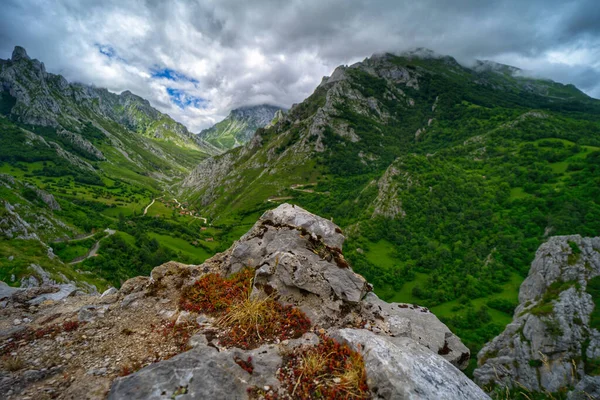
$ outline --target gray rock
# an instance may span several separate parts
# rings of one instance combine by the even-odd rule
[[[45,293],[41,295],[36,297],[29,301],[29,304],[36,305],[40,304],[45,301],[49,300],[54,301],[60,301],[76,292],[78,289],[75,285],[71,284],[62,284],[58,285],[59,291],[52,293]]]
[[[369,293],[363,303],[364,313],[371,313],[379,328],[385,333],[395,338],[402,337],[408,337],[443,357],[457,367],[463,369],[467,367],[470,359],[470,351],[437,317],[426,308],[410,304],[390,303],[380,300],[374,293]]]
[[[409,338],[397,338],[393,342],[389,337],[379,336],[367,330],[349,329],[342,329],[331,333],[332,337],[338,341],[347,343],[356,350],[360,351],[364,358],[368,384],[374,399],[430,399],[464,400],[490,399],[485,393],[459,370],[441,357]]]
[[[122,299],[121,306],[123,308],[127,308],[133,306],[133,305],[136,301],[137,300],[143,298],[145,295],[145,293],[141,291],[140,292],[136,292],[129,294]]]
[[[113,295],[117,293],[118,291],[116,288],[112,287],[110,287],[110,288],[106,290],[102,293],[100,297],[103,298],[107,296]]]
[[[151,365],[129,376],[117,379],[113,384],[108,396],[108,400],[128,399],[146,399],[150,400],[159,399],[170,399],[178,390],[186,393],[176,397],[181,400],[202,399],[228,400],[241,399],[248,399],[247,388],[256,385],[277,385],[276,372],[281,364],[281,359],[275,346],[264,346],[255,350],[246,352],[236,349],[220,352],[212,347],[200,345],[193,349],[165,361]],[[235,357],[245,360],[251,356],[255,372],[251,375],[242,369],[235,361]]]
[[[573,390],[568,394],[567,399],[570,400],[581,400],[600,399],[600,376],[586,376],[580,380]]]
[[[15,288],[10,286],[4,282],[0,280],[0,299],[9,298],[15,293],[24,290],[21,288]]]
[[[349,308],[356,307],[371,288],[363,277],[353,272],[344,259],[341,250],[344,239],[340,229],[331,222],[308,212],[299,207],[283,204],[275,209],[264,213],[251,230],[247,233],[225,253],[208,260],[206,264],[219,263],[219,267],[227,274],[234,273],[248,266],[257,267],[252,296],[262,296],[277,292],[281,301],[297,305],[307,314],[313,323],[319,324],[324,323],[331,324],[343,318]]]
[[[101,306],[95,306],[89,305],[91,306],[85,306],[80,309],[78,313],[78,320],[81,322],[91,322],[99,318],[103,318],[108,307],[107,305]]]
[[[600,274],[600,238],[583,238],[578,235],[552,237],[538,249],[527,278],[521,286],[519,293],[519,305],[515,311],[512,323],[498,336],[484,346],[478,355],[478,367],[474,372],[475,381],[481,385],[495,384],[511,387],[517,382],[529,390],[555,392],[573,385],[585,377],[584,363],[581,357],[584,343],[589,343],[586,349],[588,360],[600,355],[600,333],[590,327],[590,316],[594,308],[593,298],[586,291],[587,281]],[[553,284],[555,294],[545,296]],[[578,253],[572,250],[571,245],[579,247]]]

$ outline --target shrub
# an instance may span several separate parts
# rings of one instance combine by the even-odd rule
[[[217,274],[208,274],[197,280],[194,284],[183,289],[180,301],[181,308],[193,312],[205,313],[219,317],[215,323],[225,331],[220,341],[223,346],[233,346],[245,349],[255,348],[265,343],[299,337],[310,329],[311,323],[304,313],[294,307],[280,304],[271,296],[262,299],[249,297],[255,270],[247,268],[226,279]]]
[[[247,268],[235,274],[228,278],[224,278],[217,274],[209,274],[196,281],[194,284],[183,289],[180,301],[181,308],[188,311],[205,313],[214,315],[219,312],[226,311],[229,307],[235,303],[239,303],[247,299],[249,295],[254,273],[253,269]]]
[[[309,330],[311,323],[304,313],[298,309],[288,305],[283,305],[269,297],[262,299],[247,299],[238,304],[233,305],[217,322],[219,326],[228,329],[227,333],[220,341],[222,345],[239,347],[245,349],[257,348],[264,343],[293,338],[297,338]]]

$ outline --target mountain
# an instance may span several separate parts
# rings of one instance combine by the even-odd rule
[[[552,237],[538,249],[527,278],[520,287],[519,304],[515,310],[513,320],[502,333],[483,348],[478,355],[478,367],[474,373],[476,382],[489,390],[495,388],[505,394],[506,386],[516,392],[523,390],[554,393],[575,388],[572,398],[584,399],[597,398],[600,394],[600,283],[600,237],[588,238],[575,235]]]
[[[402,54],[378,54],[350,66],[340,66],[318,86],[312,95],[291,109],[273,125],[258,130],[250,143],[202,161],[180,185],[180,194],[217,224],[241,226],[264,210],[285,200],[334,220],[349,236],[345,254],[357,271],[373,282],[377,294],[388,301],[411,302],[429,306],[475,353],[509,323],[517,303],[518,291],[538,248],[551,235],[593,235],[600,231],[600,193],[597,185],[600,150],[600,103],[570,85],[530,78],[514,69],[482,61],[476,68],[465,67],[449,56],[441,56],[422,49]]]
[[[277,115],[281,115],[282,109],[278,107],[264,104],[255,106],[244,107],[232,110],[227,117],[210,128],[202,130],[199,134],[200,138],[222,150],[227,150],[245,144],[251,139],[258,128],[262,128],[268,125]]]
[[[31,279],[80,284],[86,289],[118,285],[134,274],[147,273],[151,268],[171,259],[201,262],[217,250],[190,245],[199,238],[196,230],[203,221],[166,198],[170,185],[181,179],[200,161],[220,151],[190,132],[184,126],[152,107],[148,101],[128,91],[116,95],[105,89],[68,82],[61,76],[47,72],[43,63],[29,57],[24,49],[16,46],[10,60],[0,60],[0,279],[13,285],[26,284]],[[160,221],[141,218],[147,212],[155,217],[162,216]],[[169,246],[157,241],[156,237],[168,238]],[[211,236],[218,239],[218,232],[212,231]]]
[[[158,176],[157,171],[170,175],[177,175],[189,168],[192,163],[216,152],[212,146],[197,141],[196,136],[188,131],[186,127],[153,108],[148,101],[128,91],[117,95],[105,89],[67,82],[62,76],[48,73],[43,63],[29,57],[24,49],[17,45],[10,60],[0,60],[0,110],[9,120],[20,124],[25,128],[31,126],[50,135],[58,135],[61,141],[76,149],[85,157],[102,160],[129,162]]]

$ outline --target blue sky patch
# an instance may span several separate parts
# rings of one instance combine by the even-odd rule
[[[120,60],[118,61],[126,62],[124,59],[119,56],[118,56],[116,51],[112,46],[99,44],[95,44],[95,45],[100,53],[111,59]]]
[[[172,102],[182,109],[189,107],[200,108],[206,108],[208,102],[206,99],[189,95],[184,91],[182,90],[168,87],[166,90]]]
[[[198,80],[189,77],[174,70],[167,68],[161,69],[154,69],[152,72],[152,78],[162,78],[174,81],[185,81],[197,84],[199,83]]]

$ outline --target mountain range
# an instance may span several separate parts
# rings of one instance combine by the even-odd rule
[[[452,58],[421,49],[403,53],[379,53],[353,65],[337,67],[306,100],[286,110],[264,105],[234,109],[226,119],[197,135],[152,107],[149,102],[127,91],[118,95],[99,88],[70,83],[58,75],[47,73],[42,62],[30,59],[23,48],[16,47],[11,60],[0,60],[0,206],[0,279],[12,285],[26,285],[32,276],[41,281],[39,266],[55,281],[84,282],[83,288],[117,286],[133,276],[149,274],[153,267],[170,260],[199,264],[243,235],[264,212],[286,201],[333,221],[345,232],[344,260],[374,285],[374,290],[383,300],[427,306],[475,353],[512,323],[514,310],[530,310],[517,296],[539,247],[553,235],[597,236],[600,231],[600,103],[573,86],[530,77],[517,68],[484,60],[465,67]],[[593,370],[595,355],[582,361],[581,371]],[[545,386],[531,378],[531,389],[540,390]],[[469,375],[477,365],[474,359],[466,371]],[[594,278],[577,270],[583,281]],[[485,385],[490,384],[489,371],[485,373]],[[543,321],[558,319],[545,314]]]

